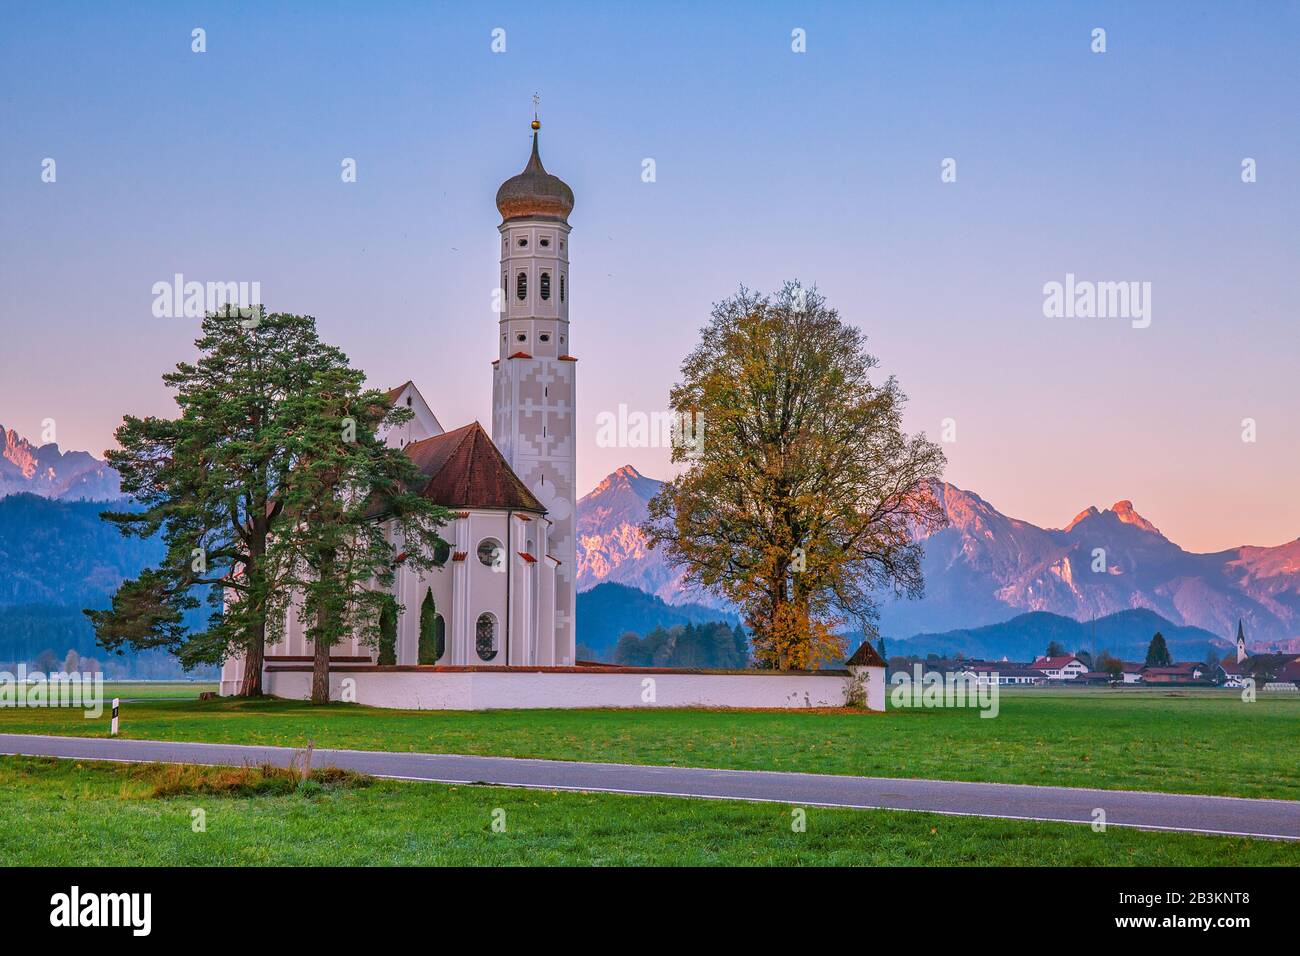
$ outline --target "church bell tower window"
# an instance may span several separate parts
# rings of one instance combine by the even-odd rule
[[[517,298],[521,301],[525,300],[527,296],[527,274],[524,272],[520,272],[517,277],[516,290]]]
[[[540,296],[542,300],[549,300],[551,291],[551,280],[549,272],[542,272],[540,279]]]
[[[560,279],[560,301],[565,302],[566,286],[566,278],[564,274],[561,274]]]

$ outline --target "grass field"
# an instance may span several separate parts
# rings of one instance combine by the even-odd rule
[[[170,699],[180,699],[197,700],[202,692],[216,692],[218,688],[217,681],[104,681],[104,696],[109,700],[115,697],[125,700]]]
[[[1300,799],[1300,698],[1263,698],[1247,705],[1234,695],[1181,691],[1134,693],[1103,690],[1092,692],[1002,694],[1000,717],[985,720],[972,710],[913,710],[875,714],[840,711],[560,710],[469,712],[388,711],[340,704],[322,708],[289,701],[157,701],[122,705],[123,737],[299,746],[313,740],[318,747],[478,754],[669,765],[946,779]],[[106,736],[109,714],[90,722],[79,711],[2,709],[0,731]]]
[[[40,758],[0,758],[0,854],[8,865],[172,865],[305,864],[336,866],[379,864],[508,865],[1024,865],[1299,865],[1300,844],[1171,833],[1148,833],[1113,827],[1099,834],[1088,826],[948,817],[933,814],[806,808],[806,832],[792,831],[792,806],[361,780],[314,781],[297,790],[278,775],[251,769],[187,768],[63,761]],[[193,831],[196,809],[203,810],[205,832]],[[504,832],[493,831],[494,812],[504,823]]]

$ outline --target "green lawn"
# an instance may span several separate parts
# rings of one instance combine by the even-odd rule
[[[1088,826],[938,816],[934,814],[806,808],[806,832],[792,832],[792,807],[782,805],[360,780],[340,785],[310,783],[307,790],[269,787],[259,771],[62,761],[40,758],[0,758],[0,855],[8,865],[358,865],[381,864],[502,865],[1074,865],[1300,865],[1300,844],[1173,833],[1148,833],[1113,827],[1099,834]],[[208,790],[231,785],[232,774],[248,780],[250,796],[216,795]],[[194,809],[204,810],[206,832],[193,832]],[[493,831],[494,810],[504,813],[504,832]]]
[[[653,764],[931,778],[1300,799],[1300,698],[1263,698],[1247,705],[1235,695],[1175,691],[1139,694],[1102,690],[1091,693],[1003,693],[999,717],[985,720],[972,710],[912,710],[875,714],[840,711],[560,710],[465,712],[390,711],[338,704],[324,709],[289,701],[164,701],[123,704],[121,728],[124,737],[300,746],[312,740],[318,747],[460,753]],[[0,732],[107,735],[109,714],[90,722],[79,711],[0,709]]]
[[[109,702],[115,697],[125,700],[164,699],[183,699],[196,700],[202,692],[216,692],[218,688],[218,681],[105,681],[104,686],[104,693]]]

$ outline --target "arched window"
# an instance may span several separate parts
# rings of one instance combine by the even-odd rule
[[[540,296],[542,300],[549,300],[551,292],[551,278],[549,272],[542,272],[540,278]]]
[[[476,625],[476,652],[482,661],[492,661],[498,654],[496,619],[492,614],[485,612],[478,617]]]
[[[522,301],[527,298],[527,274],[524,272],[519,272],[517,276],[516,291],[517,298]]]
[[[434,664],[442,655],[445,643],[439,639],[442,635],[438,626],[442,619],[436,612],[435,603],[429,588],[421,604],[419,619],[418,664]]]
[[[561,273],[560,280],[560,301],[564,303],[566,296],[566,276]]]
[[[443,567],[451,554],[451,546],[449,542],[439,538],[434,548],[434,553],[433,558],[435,566],[439,567]]]

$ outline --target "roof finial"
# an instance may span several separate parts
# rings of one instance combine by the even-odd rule
[[[535,91],[532,98],[534,109],[534,118],[531,124],[531,128],[535,131],[539,130],[541,125],[538,118],[538,112],[537,112],[540,101],[539,94]]]

